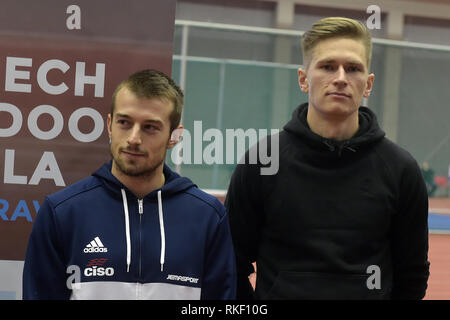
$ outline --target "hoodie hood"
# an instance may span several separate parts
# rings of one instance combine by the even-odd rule
[[[160,191],[166,197],[172,196],[193,187],[198,187],[188,178],[182,177],[178,174],[170,169],[166,164],[164,164],[163,171],[165,178],[165,183],[160,189],[156,189],[144,197],[155,198],[157,197],[157,192]],[[94,176],[101,180],[105,187],[113,193],[121,196],[121,189],[124,189],[130,196],[134,196],[131,191],[114,176],[111,171],[112,167],[112,160],[104,164],[101,168],[100,168],[92,174]]]
[[[350,139],[341,141],[325,138],[313,132],[310,128],[307,122],[308,103],[302,104],[294,110],[291,120],[284,126],[284,130],[300,138],[306,143],[318,151],[326,152],[327,150],[330,155],[336,155],[340,157],[344,151],[356,153],[359,149],[376,142],[380,140],[385,136],[385,132],[379,127],[375,114],[367,107],[360,107],[358,111],[359,117],[359,128],[356,134]]]
[[[139,199],[123,184],[111,173],[112,165],[112,159],[110,162],[106,163],[99,169],[93,173],[93,176],[101,180],[106,189],[107,189],[117,197],[122,197],[124,216],[127,253],[126,256],[127,272],[129,272],[131,261],[131,247],[130,222],[128,203],[129,199],[137,200],[139,205],[139,214],[143,214],[143,207],[144,199],[151,200],[156,198],[158,203],[158,215],[160,227],[161,242],[160,257],[161,273],[164,269],[165,257],[165,231],[164,224],[163,201],[163,196],[166,199],[174,196],[196,186],[191,180],[185,177],[182,177],[173,171],[164,163],[163,173],[165,177],[165,183],[162,187],[157,189],[146,195],[143,199]]]

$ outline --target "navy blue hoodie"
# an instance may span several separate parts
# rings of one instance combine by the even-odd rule
[[[225,208],[216,198],[198,189],[188,178],[181,177],[164,165],[165,186],[139,199],[112,175],[110,162],[105,164],[91,176],[78,182],[71,186],[46,198],[37,215],[29,241],[23,275],[23,299],[235,299],[236,279],[234,253]]]

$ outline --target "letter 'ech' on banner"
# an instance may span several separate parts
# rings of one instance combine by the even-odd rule
[[[46,195],[53,193],[89,175],[110,159],[106,121],[111,105],[111,97],[117,85],[135,71],[150,68],[157,69],[171,76],[171,71],[175,10],[175,0],[133,0],[129,1],[117,0],[2,0],[0,4],[0,260],[24,260],[29,236],[36,214]]]

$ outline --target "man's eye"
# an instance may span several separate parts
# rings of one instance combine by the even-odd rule
[[[329,71],[333,70],[333,67],[330,65],[322,65],[322,67],[321,68],[325,70]]]
[[[118,127],[119,126],[123,128],[129,128],[131,126],[131,122],[127,120],[122,119],[118,119],[120,120],[117,120]]]
[[[350,72],[355,72],[360,71],[360,68],[356,66],[351,66],[347,68],[347,71]]]
[[[144,130],[149,131],[154,131],[158,129],[156,126],[152,125],[144,125],[143,128]]]

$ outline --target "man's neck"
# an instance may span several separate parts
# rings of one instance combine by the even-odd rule
[[[134,194],[137,198],[142,199],[148,194],[157,189],[162,187],[165,182],[165,177],[163,173],[163,165],[162,165],[156,169],[150,174],[139,176],[130,176],[125,174],[116,167],[114,161],[113,162],[111,173]]]
[[[339,141],[347,140],[354,136],[357,132],[359,128],[359,120],[357,111],[347,117],[340,117],[324,116],[316,111],[312,107],[308,107],[307,122],[311,130],[315,133],[325,138],[329,139],[333,139]]]

